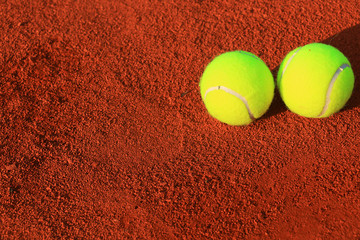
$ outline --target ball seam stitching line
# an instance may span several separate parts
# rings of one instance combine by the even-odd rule
[[[244,51],[239,51],[240,53],[254,58],[258,60],[260,60],[260,58],[249,53]]]
[[[336,71],[331,80],[327,90],[325,104],[321,112],[318,116],[319,117],[321,117],[327,110],[330,103],[330,96],[334,85],[341,72],[348,67],[351,67],[347,64],[342,64]]]
[[[301,46],[294,54],[293,52],[293,54],[289,59],[284,67],[280,77],[280,81],[281,80],[288,66],[295,56],[302,48]]]
[[[249,116],[253,122],[256,119],[252,113],[248,104],[247,100],[242,96],[238,93],[233,90],[228,88],[224,86],[214,86],[216,87],[211,87],[206,91],[205,96],[204,98],[206,99],[207,94],[212,91],[214,91],[221,90],[226,92],[236,97],[242,101],[247,109]]]

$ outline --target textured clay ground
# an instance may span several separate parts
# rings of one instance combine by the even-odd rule
[[[0,239],[360,239],[360,233],[360,92],[360,0],[299,1],[265,0],[252,1],[126,0],[76,0],[29,1],[1,0],[0,5]],[[231,127],[217,121],[209,116],[201,100],[198,87],[199,78],[208,62],[221,53],[232,50],[245,50],[262,57],[276,77],[278,67],[286,53],[297,47],[312,42],[323,42],[335,46],[349,58],[355,74],[356,82],[352,97],[342,111],[326,119],[309,119],[297,116],[286,109],[277,92],[271,108],[264,117],[246,127]]]

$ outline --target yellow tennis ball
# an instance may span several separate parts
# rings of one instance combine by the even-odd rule
[[[312,43],[296,49],[287,54],[280,66],[277,78],[277,85],[281,96],[288,109],[297,114],[305,117],[318,118],[327,117],[343,108],[350,97],[352,93],[354,85],[354,75],[349,61],[339,50],[332,46],[320,43]]]
[[[210,115],[220,121],[230,125],[246,125],[259,118],[267,111],[272,101],[274,94],[275,83],[271,72],[264,62],[258,57],[250,52],[240,51],[233,51],[224,53],[214,58],[206,67],[199,83],[201,96],[206,107]]]

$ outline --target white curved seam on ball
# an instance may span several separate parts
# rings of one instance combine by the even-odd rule
[[[258,60],[260,60],[260,58],[258,58],[258,57],[244,51],[240,51],[240,53],[241,53],[254,58]]]
[[[288,66],[295,56],[295,55],[303,48],[301,47],[294,53],[293,54],[289,59],[286,64],[281,74],[281,76],[280,78],[281,80]]]
[[[233,90],[223,86],[214,86],[216,87],[211,87],[208,89],[207,90],[205,94],[205,100],[207,95],[207,94],[212,91],[221,90],[226,92],[236,97],[242,101],[246,107],[250,118],[252,119],[250,120],[254,120],[256,119],[253,115],[248,104],[247,100],[242,96],[238,93]]]
[[[327,90],[325,104],[321,112],[318,116],[319,117],[321,117],[327,110],[330,103],[330,96],[334,85],[341,72],[348,67],[351,67],[347,64],[342,64],[337,70],[333,76],[330,82],[329,86]]]

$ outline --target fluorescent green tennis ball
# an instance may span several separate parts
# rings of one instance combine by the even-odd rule
[[[343,108],[350,97],[352,93],[354,85],[354,75],[349,60],[337,49],[329,45],[318,43],[312,43],[296,49],[287,54],[280,66],[277,78],[277,83],[280,94],[285,104],[291,111],[304,117],[319,118],[327,117]]]
[[[232,125],[247,125],[257,118],[260,118],[268,109],[273,99],[275,86],[273,76],[269,69],[263,61],[255,55],[251,53],[243,51],[234,51],[221,54],[216,57],[209,63],[204,72],[199,83],[201,96],[210,115],[222,122]]]

